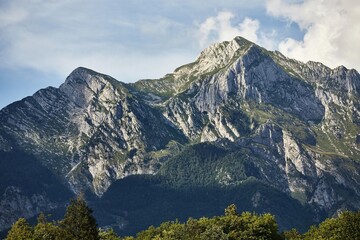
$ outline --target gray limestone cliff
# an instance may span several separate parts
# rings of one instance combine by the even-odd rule
[[[304,63],[287,58],[280,53],[268,51],[238,36],[231,41],[215,44],[204,50],[194,62],[180,67],[170,74],[155,80],[142,80],[132,84],[125,84],[110,77],[85,68],[76,68],[59,88],[50,87],[38,91],[32,96],[11,104],[0,111],[0,159],[7,154],[19,151],[32,156],[38,164],[55,176],[61,184],[75,193],[88,192],[100,198],[115,181],[136,174],[148,174],[155,175],[166,161],[179,153],[185,145],[206,142],[217,144],[222,141],[230,141],[235,148],[247,148],[250,152],[253,163],[260,173],[256,178],[300,201],[331,215],[343,209],[360,209],[360,165],[360,103],[359,99],[360,75],[356,70],[340,67],[331,69],[319,63],[312,62]],[[41,187],[22,197],[20,184],[14,185],[11,177],[4,177],[7,185],[1,185],[0,224],[7,228],[12,220],[6,220],[8,215],[30,217],[41,211],[52,209],[64,204],[62,200],[49,199]],[[218,180],[221,185],[240,184],[232,182],[233,177],[223,168]]]

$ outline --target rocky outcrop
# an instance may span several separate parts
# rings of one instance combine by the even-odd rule
[[[341,67],[331,69],[319,63],[312,62],[304,63],[287,58],[278,52],[270,52],[238,36],[231,41],[215,44],[204,50],[194,62],[180,67],[170,74],[156,80],[142,80],[133,84],[122,83],[106,75],[84,68],[75,69],[58,89],[51,87],[40,90],[33,95],[6,107],[0,111],[0,158],[21,151],[34,157],[37,163],[52,173],[75,193],[84,192],[101,197],[115,180],[136,174],[155,174],[167,160],[181,152],[182,146],[202,142],[230,142],[240,149],[246,149],[252,153],[246,156],[252,160],[253,176],[303,203],[331,214],[343,209],[358,209],[360,204],[359,171],[360,149],[359,145],[360,119],[360,76],[358,72]],[[11,194],[2,198],[5,205],[20,200],[29,208],[23,209],[15,204],[9,212],[29,212],[28,216],[40,210],[45,210],[59,205],[61,201],[48,201],[42,189],[15,199]],[[216,169],[219,185],[231,186],[242,183],[219,165]],[[21,195],[17,185],[8,184],[0,189],[3,192],[12,185],[17,197]],[[260,197],[255,194],[251,202],[254,206],[259,204]],[[19,156],[24,160],[28,157]]]
[[[337,165],[339,161],[358,169],[358,164],[359,152],[355,137],[358,130],[358,104],[359,74],[354,70],[348,70],[343,67],[330,69],[319,63],[310,62],[305,64],[285,57],[279,53],[272,53],[248,42],[241,47],[241,54],[237,55],[239,39],[237,38],[220,46],[216,44],[205,50],[192,68],[202,70],[197,73],[187,89],[170,98],[165,104],[165,116],[183,131],[186,136],[193,140],[208,141],[217,141],[223,138],[241,142],[240,146],[250,147],[255,155],[259,155],[262,160],[258,166],[261,170],[263,180],[290,194],[302,202],[315,205],[333,213],[338,207],[356,209],[358,205],[357,200],[349,201],[343,197],[343,191],[350,195],[352,191],[356,191],[359,175],[341,166]],[[213,59],[216,64],[201,65],[199,59],[204,58],[207,53],[209,59]],[[347,171],[351,178],[338,177]],[[265,123],[267,118],[274,122],[272,127]],[[222,52],[230,58],[217,58]],[[186,67],[181,71],[186,75]],[[228,180],[232,177],[226,175]],[[212,73],[207,75],[207,70]]]
[[[70,184],[71,189],[76,192],[90,190],[100,196],[109,186],[113,181],[131,174],[153,174],[157,168],[156,163],[143,161],[146,152],[164,148],[172,138],[182,142],[186,139],[164,118],[158,110],[151,108],[132,95],[125,85],[105,75],[99,74],[84,68],[78,68],[72,72],[59,89],[49,88],[38,91],[33,97],[29,97],[2,110],[1,115],[3,122],[1,129],[8,135],[15,139],[16,143],[23,151],[35,154],[40,162],[56,173]]]
[[[34,194],[30,196],[28,196],[21,191],[18,187],[12,186],[8,186],[3,194],[0,199],[0,230],[10,228],[13,223],[17,221],[19,217],[29,218],[38,215],[40,212],[52,210],[60,206],[56,203],[51,201],[47,196],[46,192]]]
[[[276,126],[274,123],[269,122],[258,128],[254,137],[245,139],[239,139],[237,145],[251,149],[254,159],[253,161],[261,174],[260,178],[276,188],[288,193],[293,197],[304,203],[316,206],[323,210],[332,212],[333,213],[340,208],[349,209],[358,209],[360,197],[357,193],[360,190],[357,183],[360,181],[360,177],[357,170],[354,172],[348,168],[351,166],[355,169],[359,169],[360,164],[352,160],[324,154],[320,154],[308,147],[304,146],[296,140],[296,137]],[[352,195],[353,199],[344,197]]]

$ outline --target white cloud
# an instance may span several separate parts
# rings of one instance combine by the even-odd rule
[[[360,16],[360,4],[355,0],[306,0],[295,3],[279,0],[268,0],[266,6],[267,12],[273,16],[283,18],[289,21],[297,23],[304,32],[304,37],[300,40],[289,38],[282,41],[279,45],[279,50],[287,56],[304,61],[313,60],[322,62],[331,67],[342,65],[360,70],[360,60],[359,56],[360,48]]]
[[[199,25],[198,33],[199,35],[199,43],[202,48],[216,42],[227,41],[232,39],[237,36],[241,36],[253,42],[263,46],[272,50],[274,46],[274,41],[270,38],[277,34],[274,29],[270,34],[264,32],[260,30],[260,22],[256,19],[252,19],[246,16],[241,23],[233,25],[232,21],[235,17],[232,12],[222,11],[217,14],[216,16],[207,18],[206,20]]]
[[[260,25],[260,24],[258,20],[253,20],[249,18],[246,17],[243,21],[243,22],[239,24],[239,30],[240,30],[239,34],[244,37],[251,41],[255,42],[259,42],[257,33],[259,29]]]

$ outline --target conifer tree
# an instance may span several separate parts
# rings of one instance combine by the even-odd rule
[[[18,221],[13,224],[11,229],[10,229],[6,238],[6,240],[33,240],[33,233],[32,229],[29,225],[25,218],[20,218]]]
[[[64,218],[60,223],[60,227],[66,232],[66,238],[77,240],[81,239],[92,240],[99,240],[99,234],[96,221],[92,214],[92,210],[87,205],[82,195],[76,198],[78,199],[72,199],[71,202],[67,208]]]

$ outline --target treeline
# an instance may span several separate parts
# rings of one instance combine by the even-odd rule
[[[235,205],[231,205],[226,208],[224,216],[218,216],[210,218],[190,219],[184,223],[174,221],[162,223],[159,227],[149,227],[148,229],[138,233],[135,237],[120,237],[111,229],[103,230],[98,228],[96,221],[92,214],[92,210],[87,205],[83,197],[79,197],[71,201],[62,220],[55,222],[49,222],[43,213],[39,215],[37,224],[34,227],[30,226],[24,218],[20,218],[12,227],[9,231],[6,240],[149,240],[153,239],[160,240],[182,239],[187,240],[225,240],[250,239],[299,240],[328,239],[341,240],[360,239],[360,211],[356,212],[344,212],[337,218],[328,219],[317,226],[312,226],[307,233],[301,234],[295,229],[280,233],[274,216],[270,214],[257,214],[246,212],[238,214]]]
[[[81,195],[76,199],[72,199],[67,209],[63,219],[57,222],[49,222],[42,212],[38,217],[36,226],[31,227],[25,219],[21,218],[15,223],[9,231],[6,240],[76,240],[84,239],[89,240],[100,240],[100,233],[95,219],[92,214],[92,209],[88,207],[83,197]]]

